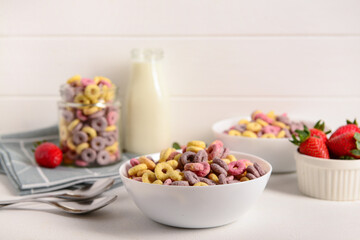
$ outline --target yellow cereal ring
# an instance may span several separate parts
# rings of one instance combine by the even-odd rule
[[[255,120],[257,121],[256,122],[260,124],[260,125],[264,127],[270,125],[268,123],[263,120],[259,118]]]
[[[117,125],[111,125],[105,128],[106,133],[107,132],[115,131],[117,127],[115,126]]]
[[[91,84],[87,85],[84,91],[85,96],[90,99],[94,100],[99,98],[101,94],[100,89],[96,84]]]
[[[145,169],[146,170],[141,170],[136,173],[137,178],[138,177],[142,177],[143,174],[147,172],[153,172],[151,170]]]
[[[257,136],[254,132],[250,131],[244,131],[242,134],[242,136],[247,137],[253,138],[257,138]]]
[[[151,184],[154,184],[163,185],[163,182],[160,180],[156,180]]]
[[[228,154],[226,158],[230,160],[231,162],[236,161],[237,161],[236,157],[233,155],[229,154],[229,156]]]
[[[246,119],[242,119],[238,121],[238,124],[248,124],[249,122],[250,121]]]
[[[279,138],[284,138],[286,134],[284,130],[281,130],[276,137]]]
[[[70,84],[74,83],[78,86],[80,85],[81,77],[80,75],[75,75],[66,81],[68,82],[66,83]]]
[[[106,94],[105,93],[104,99],[107,103],[108,102],[114,99],[115,94],[113,90],[108,91]]]
[[[107,85],[103,85],[101,91],[102,89],[102,92],[100,98],[106,99],[105,98],[109,90],[108,86]]]
[[[138,158],[138,161],[141,163],[146,164],[148,169],[150,170],[154,170],[156,165],[153,161],[144,156],[142,156]]]
[[[170,173],[173,173],[174,171],[171,165],[166,162],[161,162],[157,164],[155,168],[155,172],[156,178],[162,181],[164,181],[168,178],[170,177]]]
[[[59,126],[59,130],[60,140],[65,140],[69,137],[69,133],[65,125],[60,124]]]
[[[78,119],[76,119],[72,121],[68,126],[68,129],[70,133],[80,122],[80,120]]]
[[[227,164],[229,164],[231,162],[230,159],[221,159]]]
[[[172,152],[176,151],[176,149],[172,148],[168,148],[166,149],[161,151],[160,156],[159,162],[165,162]]]
[[[249,181],[250,180],[246,177],[241,177],[240,180],[241,182],[245,181]]]
[[[88,126],[86,126],[82,128],[82,131],[86,133],[87,133],[90,138],[91,139],[97,136],[97,134],[96,130]]]
[[[80,144],[76,147],[76,150],[77,154],[81,154],[81,153],[84,149],[89,148],[89,144],[85,142]]]
[[[274,120],[276,120],[276,116],[274,112],[275,111],[271,111],[266,114],[269,118],[270,118]]]
[[[209,185],[203,182],[198,182],[193,185],[194,186],[207,186]]]
[[[262,125],[258,124],[260,123],[254,122],[250,122],[252,123],[249,123],[246,125],[246,129],[250,131],[257,132],[261,130],[262,129]]]
[[[83,104],[90,104],[90,99],[89,99],[85,96],[82,94],[80,93],[76,95],[74,99],[75,104],[76,103]]]
[[[176,169],[177,168],[179,163],[178,162],[177,160],[170,160],[166,162],[171,165],[173,168],[174,169]]]
[[[151,172],[147,172],[143,174],[142,177],[142,182],[149,183],[151,183],[155,181],[156,179],[155,173]]]
[[[128,170],[128,174],[129,176],[133,176],[137,174],[137,172],[142,170],[146,170],[147,168],[146,164],[140,164],[136,165]]]
[[[108,78],[101,76],[98,76],[94,77],[94,82],[97,84],[102,80],[111,84],[112,84],[112,81]]]
[[[74,151],[76,150],[76,147],[72,141],[71,137],[70,139],[69,137],[66,142],[69,149],[70,149]]]
[[[202,150],[203,150],[203,148],[194,146],[190,146],[186,148],[186,151],[189,151],[197,153],[198,152]]]
[[[181,153],[177,154],[174,158],[174,160],[179,161],[180,158],[182,154]]]
[[[184,180],[185,178],[185,176],[183,172],[178,172],[181,178],[180,181]]]
[[[172,171],[174,172],[170,172],[169,177],[174,181],[180,181],[184,179],[184,174],[183,176],[180,172],[176,171]]]
[[[109,146],[104,149],[109,152],[111,154],[116,154],[116,153],[118,150],[118,143],[116,140],[116,142]]]
[[[219,180],[216,174],[212,173],[211,172],[208,176],[208,178],[217,183]]]
[[[99,111],[101,109],[95,106],[92,107],[86,107],[83,109],[83,113],[86,115],[90,115],[95,113]]]
[[[274,126],[277,126],[281,128],[285,128],[289,129],[290,127],[283,123],[284,122],[275,121],[271,124]]]
[[[273,139],[277,137],[273,134],[271,133],[270,133],[266,133],[262,135],[261,138],[272,138]]]
[[[229,131],[228,134],[228,135],[233,136],[241,136],[241,132],[237,130],[233,129]]]
[[[205,142],[201,141],[190,141],[189,143],[188,141],[187,147],[193,146],[195,147],[199,147],[203,149],[205,149],[206,145]]]

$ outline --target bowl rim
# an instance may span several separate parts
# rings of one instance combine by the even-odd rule
[[[250,120],[252,118],[248,116],[244,117],[245,116],[239,116],[237,117],[233,117],[225,119],[223,119],[214,123],[211,128],[214,133],[223,137],[229,138],[229,139],[233,140],[237,139],[237,140],[241,139],[243,140],[245,139],[251,141],[258,141],[277,142],[281,141],[285,142],[291,140],[291,138],[274,138],[276,139],[268,138],[252,138],[240,136],[232,136],[224,133],[223,131],[226,131],[223,128],[221,131],[219,125],[230,122],[237,122],[241,119],[246,119]],[[297,118],[292,118],[295,120],[313,123],[315,123],[314,121],[305,119],[301,120]],[[228,124],[231,125],[227,128],[231,127],[232,124]]]
[[[205,187],[201,186],[175,186],[177,190],[178,189],[194,189],[194,187],[200,189],[208,189],[210,186],[212,189],[217,188],[224,188],[234,186],[241,184],[253,184],[262,180],[267,177],[270,178],[273,169],[271,164],[269,162],[262,158],[255,155],[242,152],[234,151],[230,151],[230,153],[234,154],[240,154],[245,156],[249,156],[256,159],[261,161],[262,163],[266,164],[269,169],[267,173],[262,176],[258,178],[247,181],[228,184],[214,185],[209,185]],[[118,171],[121,179],[124,183],[124,179],[131,180],[135,184],[140,184],[144,187],[144,183],[139,181],[133,180],[129,178],[123,174],[122,173],[123,170],[130,161],[131,159],[128,160],[124,162],[123,162]],[[169,188],[174,189],[174,186],[155,184],[151,184],[145,183],[146,184],[150,186],[156,187]],[[145,156],[156,156],[160,154],[161,153],[154,153],[150,154],[145,154]],[[157,162],[158,160],[154,161]]]
[[[343,159],[345,160],[339,159],[327,159],[315,157],[303,154],[298,151],[298,147],[294,152],[294,156],[297,161],[305,161],[310,164],[315,165],[320,165],[324,167],[329,167],[327,168],[335,167],[339,165],[341,165],[345,167],[349,167],[353,168],[355,164],[356,165],[359,165],[360,168],[360,159],[355,160],[351,160]]]

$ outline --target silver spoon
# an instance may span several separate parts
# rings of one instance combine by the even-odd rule
[[[29,202],[44,203],[49,204],[58,208],[68,213],[77,214],[82,214],[89,213],[104,207],[116,200],[117,196],[118,195],[111,195],[113,196],[108,196],[95,198],[90,200],[77,202],[73,201],[53,201],[41,199],[31,199],[25,200],[21,203],[25,202]],[[0,207],[5,207],[14,204],[18,204],[16,203],[10,203],[8,204],[0,204]]]
[[[81,200],[93,198],[99,195],[110,188],[114,183],[115,180],[111,178],[107,178],[103,179],[100,179],[94,182],[90,187],[88,186],[83,187],[79,189],[73,190],[62,190],[53,192],[38,194],[15,198],[10,200],[4,200],[0,201],[0,205],[3,204],[8,204],[21,202],[26,201],[32,199],[46,198],[53,197],[57,197],[72,200]]]

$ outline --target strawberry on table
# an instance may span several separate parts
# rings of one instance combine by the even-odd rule
[[[39,145],[36,148],[34,153],[35,159],[39,166],[50,168],[54,168],[61,164],[63,157],[63,155],[61,149],[56,145],[52,143],[48,142],[44,142]]]
[[[341,126],[333,133],[329,139],[328,143],[328,147],[330,152],[334,157],[344,159],[360,159],[360,129],[357,125],[356,119],[354,122],[347,121],[347,125]]]
[[[327,148],[326,144],[322,136],[318,136],[318,134],[316,134],[312,135],[309,129],[305,126],[304,125],[304,130],[296,130],[297,135],[298,134],[297,138],[294,134],[292,140],[290,140],[292,143],[299,146],[299,152],[303,154],[311,156],[321,158],[328,159],[330,158],[328,149]],[[325,133],[325,137],[326,139],[326,135]]]

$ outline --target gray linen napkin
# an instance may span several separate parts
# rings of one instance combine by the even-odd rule
[[[22,195],[45,192],[71,187],[79,187],[83,184],[88,184],[100,178],[109,177],[116,179],[116,186],[122,185],[118,171],[121,164],[135,155],[127,153],[122,155],[121,161],[115,164],[109,166],[99,167],[84,168],[60,166],[54,169],[39,167],[36,162],[32,150],[35,142],[44,140],[58,144],[58,130],[57,126],[50,127],[29,132],[19,133],[0,136],[0,155],[1,171],[6,174],[21,196]]]

